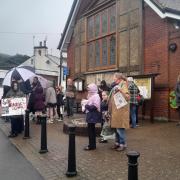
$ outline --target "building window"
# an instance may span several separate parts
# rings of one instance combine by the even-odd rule
[[[114,65],[116,60],[116,41],[115,36],[111,36],[110,39],[110,65]]]
[[[108,61],[108,55],[107,42],[107,38],[103,38],[102,41],[102,65],[107,65]]]
[[[33,59],[31,59],[31,65],[35,64],[34,63]]]
[[[108,30],[108,17],[107,10],[106,10],[102,12],[102,34],[106,34]]]
[[[116,14],[115,7],[111,7],[110,9],[109,7],[109,19],[110,23],[109,21],[110,27],[110,32],[115,31],[116,27],[116,16],[115,12]]]
[[[94,17],[90,17],[88,20],[88,39],[92,39],[94,35]]]
[[[94,53],[93,55],[94,51],[94,43],[89,43],[88,46],[88,60],[89,58],[88,64],[88,68],[91,69],[93,68],[94,62]]]
[[[114,68],[116,64],[116,6],[114,5],[94,15],[90,16],[87,20],[88,31],[87,40],[87,45],[88,43],[87,50],[87,55],[88,67],[90,71],[95,70],[107,69],[111,67]],[[94,68],[93,65],[93,61],[94,63]]]
[[[41,57],[41,50],[38,51],[38,52]]]
[[[97,38],[100,34],[100,15],[99,14],[95,16],[95,35]]]
[[[97,41],[95,43],[95,58],[96,66],[100,66],[100,43],[101,42]]]

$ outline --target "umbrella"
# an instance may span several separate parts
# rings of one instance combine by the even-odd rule
[[[31,77],[35,75],[35,73],[28,69],[24,67],[16,67],[14,68],[13,68],[9,71],[7,73],[3,81],[3,86],[11,86],[12,79],[18,80],[22,79],[24,81],[28,80]]]
[[[29,78],[31,85],[33,81],[34,76],[35,77],[37,77],[40,83],[43,88],[47,88],[50,81],[39,75],[36,75]]]

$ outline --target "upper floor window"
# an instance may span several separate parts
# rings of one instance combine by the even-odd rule
[[[41,50],[39,50],[38,53],[41,57]]]
[[[116,31],[116,7],[115,5],[111,7],[108,7],[110,8],[104,10],[99,13],[88,18],[87,22],[88,30],[88,41],[90,41],[94,39],[98,38],[102,36],[107,35]]]
[[[115,67],[116,61],[116,6],[114,5],[94,15],[89,17],[87,20],[87,25],[88,29],[87,34],[87,52],[88,70],[97,70],[109,68],[110,66]]]

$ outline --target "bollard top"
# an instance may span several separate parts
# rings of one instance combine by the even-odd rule
[[[140,155],[140,153],[136,151],[128,151],[127,154],[128,157],[139,157]]]
[[[69,133],[75,133],[76,126],[73,124],[68,124]]]
[[[39,115],[39,117],[46,118],[48,116],[45,114],[41,114],[43,115]]]

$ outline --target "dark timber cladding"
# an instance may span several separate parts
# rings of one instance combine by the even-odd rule
[[[143,74],[142,45],[142,0],[101,0],[95,1],[82,1],[76,18],[76,22],[73,35],[75,50],[74,56],[75,66],[74,70],[76,75],[88,72],[88,73],[92,72],[93,73],[97,71],[111,70],[113,69],[128,74],[126,75]]]

